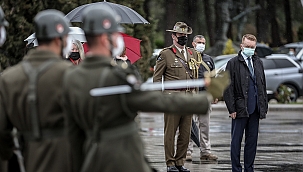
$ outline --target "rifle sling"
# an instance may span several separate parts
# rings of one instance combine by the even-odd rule
[[[29,79],[28,93],[27,97],[27,101],[29,105],[29,109],[30,113],[31,121],[32,134],[34,138],[38,140],[42,138],[42,134],[40,130],[39,119],[38,115],[37,102],[37,81],[39,76],[48,69],[49,69],[51,65],[57,61],[57,59],[52,59],[45,62],[38,67],[37,68],[33,68],[29,61],[25,60],[22,63],[23,68]]]

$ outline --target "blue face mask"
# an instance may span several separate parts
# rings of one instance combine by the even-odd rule
[[[250,56],[254,55],[255,49],[249,48],[245,48],[244,46],[243,51],[243,53],[248,57],[252,57]]]

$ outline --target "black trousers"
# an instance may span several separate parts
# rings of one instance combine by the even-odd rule
[[[256,152],[258,136],[259,124],[259,118],[260,116],[256,109],[252,114],[249,115],[249,117],[232,119],[231,140],[231,148],[230,153],[232,165],[232,171],[235,172],[242,172],[242,166],[240,162],[241,144],[243,136],[244,130],[245,132],[245,136],[244,157],[244,171],[246,172],[250,172],[254,171],[254,163]]]

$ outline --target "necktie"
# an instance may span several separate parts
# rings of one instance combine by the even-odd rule
[[[248,63],[248,67],[252,76],[254,76],[254,72],[251,62],[251,57],[248,57],[247,59]]]

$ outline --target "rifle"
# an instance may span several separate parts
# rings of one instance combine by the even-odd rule
[[[20,172],[25,172],[24,159],[21,152],[20,147],[20,146],[17,135],[17,129],[15,128],[13,128],[12,133],[14,143],[15,147],[14,151],[13,151],[17,157],[20,170]]]

